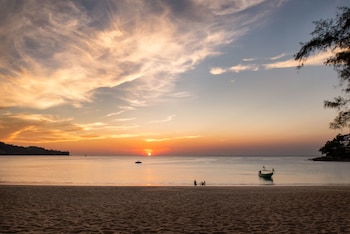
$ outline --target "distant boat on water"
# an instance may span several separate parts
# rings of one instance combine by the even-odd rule
[[[259,171],[259,177],[266,178],[270,178],[272,177],[274,173],[274,169],[272,167],[272,170],[269,170],[264,167],[266,166],[263,166],[263,169]]]
[[[135,164],[141,164],[142,162],[138,160],[138,161],[135,162]]]

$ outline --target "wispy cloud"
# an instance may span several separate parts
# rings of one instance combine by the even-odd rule
[[[210,73],[213,75],[218,75],[223,74],[228,72],[232,72],[239,73],[245,71],[257,71],[259,70],[259,66],[255,64],[239,64],[228,68],[224,68],[218,67],[212,68],[210,69]]]
[[[244,71],[256,71],[260,68],[258,66],[254,64],[246,65],[239,64],[234,66],[233,66],[229,68],[229,70],[234,72],[237,73]]]
[[[286,56],[287,55],[289,55],[287,53],[284,53],[277,55],[270,58],[268,59],[271,60],[277,60]]]
[[[114,116],[119,115],[125,112],[125,110],[121,111],[120,111],[107,114],[106,117],[110,117]]]
[[[209,1],[209,2],[205,0],[198,0],[195,2],[202,4],[206,4],[211,11],[216,15],[226,15],[236,13],[244,10],[250,7],[257,5],[262,2],[264,2],[264,0],[252,0],[248,1],[244,0],[234,1],[227,0],[223,1]]]
[[[261,0],[239,1],[205,1],[201,0],[175,1],[71,1],[39,0],[19,1],[5,0],[0,2],[0,94],[0,111],[10,110],[18,113],[0,113],[0,139],[12,142],[19,141],[25,142],[74,141],[82,139],[98,139],[110,137],[136,136],[133,130],[141,126],[127,122],[134,119],[125,112],[149,106],[152,100],[186,98],[194,95],[187,91],[181,92],[174,91],[179,75],[193,69],[204,59],[221,54],[222,48],[237,41],[250,30],[252,25],[256,26],[264,16],[278,4]],[[94,105],[101,111],[105,111],[100,119],[86,118],[82,121],[46,114],[38,114],[68,106],[74,110],[88,106],[92,109]],[[105,104],[104,95],[109,95],[108,104],[115,103],[115,108],[109,109],[98,106]],[[249,10],[256,6],[262,6],[265,10],[251,13]],[[157,123],[171,121],[175,116],[169,116],[163,120],[153,121]],[[243,71],[243,67],[235,69]]]
[[[76,124],[73,119],[63,119],[53,115],[45,114],[15,113],[4,113],[0,115],[0,140],[7,142],[35,142],[39,143],[54,142],[73,141],[98,139],[113,138],[116,136],[116,132],[119,132],[119,138],[126,135],[125,131],[130,131],[131,129],[135,129],[139,127],[138,125],[117,125],[117,126],[102,122],[95,122],[83,124]]]
[[[114,88],[124,84],[122,91],[124,100],[133,106],[145,106],[149,99],[156,98],[171,91],[177,75],[191,69],[206,57],[219,54],[221,46],[231,43],[249,31],[249,25],[257,22],[266,12],[254,16],[241,12],[264,1],[260,0],[246,1],[186,1],[186,11],[179,11],[177,1],[107,1],[91,3],[76,1],[32,1],[16,2],[12,1],[1,1],[1,29],[0,36],[2,40],[0,47],[0,90],[2,94],[0,107],[27,107],[43,109],[67,103],[79,107],[85,102],[92,102],[95,90],[102,87]],[[240,13],[239,18],[234,14]]]
[[[131,117],[133,118],[122,118],[114,119],[114,121],[121,122],[131,121],[136,119],[136,117]]]
[[[215,67],[210,69],[210,73],[213,75],[219,75],[227,72],[227,69],[218,67]]]
[[[282,68],[289,68],[294,67],[294,68],[298,66],[299,63],[293,59],[288,59],[290,60],[281,61],[268,64],[263,64],[263,66],[266,70]]]
[[[129,106],[119,106],[118,108],[120,111],[110,113],[105,116],[108,117],[117,116],[122,114],[128,111],[132,111],[135,110],[135,107]]]
[[[275,62],[273,63],[263,64],[263,66],[266,70],[275,69],[297,67],[299,64],[299,62],[294,60],[294,58],[290,58],[290,59],[282,61]],[[322,66],[328,57],[329,58],[332,54],[332,52],[330,51],[326,51],[309,57],[307,61],[306,60],[305,65],[312,66]]]
[[[243,58],[242,60],[245,62],[250,62],[255,60],[255,58]]]
[[[144,140],[147,142],[160,142],[167,141],[176,140],[187,139],[191,139],[200,138],[200,136],[177,136],[179,137],[163,138],[148,138]]]
[[[219,75],[230,71],[237,73],[244,71],[258,71],[261,66],[265,70],[276,69],[297,67],[299,65],[299,62],[294,60],[294,58],[290,58],[286,60],[278,61],[274,61],[285,57],[289,55],[290,56],[293,54],[289,53],[281,53],[279,55],[267,58],[261,59],[255,58],[251,60],[249,59],[243,59],[245,62],[261,60],[264,61],[268,60],[276,62],[257,64],[240,64],[233,66],[229,68],[223,68],[217,67],[210,69],[210,73],[214,75]],[[309,57],[305,63],[305,65],[314,66],[322,66],[328,57],[329,58],[335,52],[327,51]]]
[[[85,131],[97,132],[102,135],[106,138],[110,137],[111,133],[114,131],[118,131],[134,129],[139,127],[140,126],[135,124],[131,125],[109,125],[111,124],[97,122],[97,123],[80,124],[77,126],[79,126]]]
[[[149,123],[162,123],[172,121],[174,119],[175,115],[171,115],[167,117],[166,118],[161,120],[157,120],[149,121]]]
[[[192,97],[192,94],[188,92],[183,91],[181,92],[177,92],[169,94],[168,97],[175,98],[185,98]]]
[[[14,141],[21,142],[40,142],[61,141],[65,141],[69,140],[72,141],[80,139],[79,134],[83,132],[83,128],[80,126],[72,123],[70,119],[62,119],[56,116],[50,115],[35,114],[19,113],[14,114],[12,113],[5,113],[0,116],[0,139],[3,141],[10,142]]]

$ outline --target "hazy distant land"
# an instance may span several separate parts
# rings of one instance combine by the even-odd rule
[[[323,161],[328,162],[326,161],[335,162],[333,161],[338,162],[350,162],[350,158],[335,157],[327,156],[323,156],[319,157],[313,158],[310,160],[315,161]]]
[[[33,146],[26,147],[13,145],[0,142],[0,155],[68,155],[70,154],[69,151],[64,151],[52,150],[48,150],[44,148]]]

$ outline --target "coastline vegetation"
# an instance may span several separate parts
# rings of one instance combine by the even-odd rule
[[[324,156],[312,159],[312,160],[317,161],[350,161],[350,135],[342,135],[338,134],[333,140],[329,141],[327,141],[325,145],[318,150],[325,156]]]
[[[31,146],[27,147],[13,145],[0,142],[0,155],[67,155],[67,157],[70,153],[67,151],[50,150],[43,148],[35,146]]]
[[[341,129],[350,127],[350,44],[350,7],[339,7],[339,12],[334,19],[330,19],[315,21],[315,30],[310,34],[314,37],[309,41],[305,43],[301,43],[301,48],[298,53],[294,56],[295,60],[300,62],[298,68],[301,68],[306,60],[312,55],[321,52],[329,53],[331,54],[324,63],[327,66],[332,66],[337,73],[341,84],[344,88],[342,90],[344,95],[336,97],[332,101],[324,100],[324,107],[329,108],[336,109],[338,114],[330,124],[330,128],[335,129]],[[319,151],[326,156],[312,159],[316,161],[350,161],[349,142],[347,139],[345,142],[344,138],[348,138],[349,135],[337,135],[332,141],[328,141]]]

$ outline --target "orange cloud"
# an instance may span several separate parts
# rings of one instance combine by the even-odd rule
[[[326,52],[322,52],[309,57],[307,61],[306,60],[305,65],[312,66],[323,66],[327,58],[331,57],[334,52],[328,51],[324,51]],[[296,68],[300,63],[292,58],[292,59],[281,61],[263,65],[266,70],[275,69],[286,68],[290,68],[292,67]]]
[[[123,89],[123,98],[132,106],[145,106],[148,100],[157,98],[172,91],[176,76],[191,69],[206,57],[220,54],[220,46],[227,45],[246,33],[250,24],[257,22],[265,13],[235,17],[235,13],[241,12],[262,2],[263,0],[226,2],[210,2],[197,0],[187,4],[195,7],[187,9],[193,13],[174,21],[174,10],[170,4],[159,3],[156,10],[149,6],[149,2],[140,1],[114,2],[97,4],[91,9],[73,1],[24,1],[22,6],[13,10],[6,1],[2,2],[1,8],[8,9],[8,13],[3,16],[6,23],[0,32],[0,36],[3,40],[0,46],[2,53],[0,57],[0,91],[3,97],[0,101],[0,107],[27,107],[45,109],[67,103],[77,107],[86,102],[92,102],[97,89],[103,87],[115,87],[128,83],[132,88]],[[95,11],[107,17],[94,17]]]

